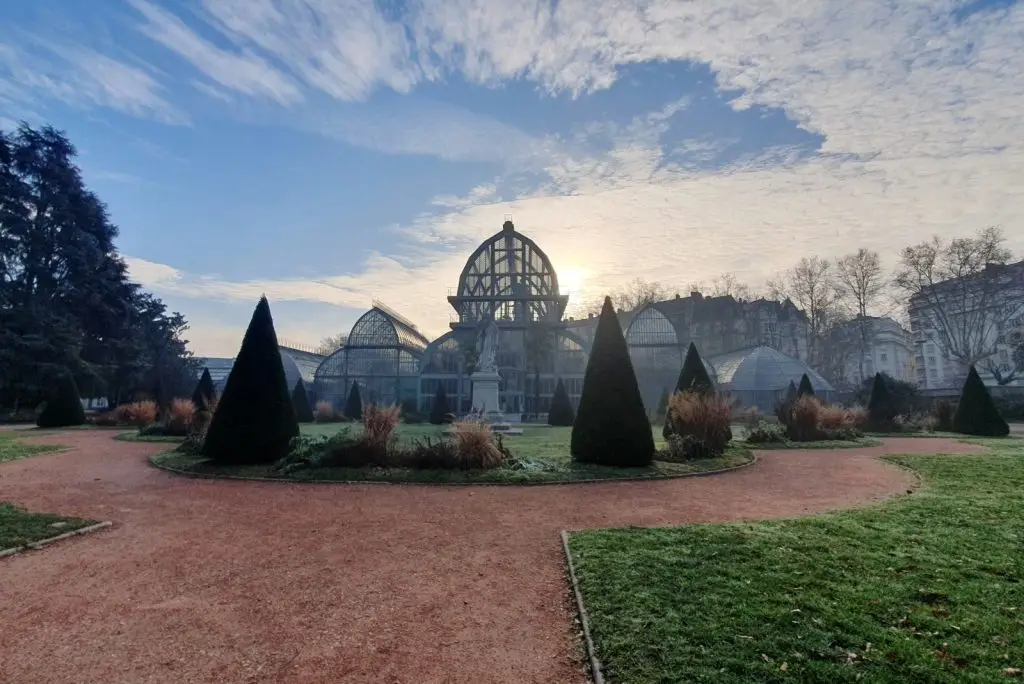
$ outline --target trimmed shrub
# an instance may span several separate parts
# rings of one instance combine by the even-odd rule
[[[714,386],[695,344],[691,341],[676,385],[676,392],[694,392],[702,394],[710,394],[715,392]]]
[[[314,417],[315,423],[329,423],[341,421],[341,417],[337,412],[331,402],[325,400],[317,401]]]
[[[208,368],[204,368],[203,372],[192,396],[192,403],[197,409],[201,409],[206,405],[213,401],[216,396],[216,390],[210,374]]]
[[[622,330],[610,298],[606,297],[597,326],[584,378],[583,388],[571,436],[571,454],[576,461],[621,467],[642,467],[650,464],[654,454],[654,440]]]
[[[669,452],[673,460],[682,459],[712,458],[721,455],[725,450],[732,437],[731,429],[732,407],[728,400],[713,393],[707,394],[695,391],[676,392],[670,399],[667,423],[671,423],[673,431],[669,438]]]
[[[981,436],[1008,436],[1009,426],[999,412],[987,388],[972,364],[969,370],[952,423],[953,432]]]
[[[36,425],[41,428],[51,428],[73,426],[85,424],[86,418],[81,402],[77,386],[72,375],[68,372],[64,372],[58,377],[50,393],[45,406],[36,421]]]
[[[748,428],[745,441],[752,444],[775,443],[784,443],[788,441],[785,427],[779,424],[768,422],[761,419],[756,425]]]
[[[863,409],[845,409],[841,407],[825,405],[820,399],[812,396],[802,396],[795,400],[788,410],[780,419],[780,423],[784,426],[787,439],[796,442],[804,442],[826,440],[849,440],[858,439],[867,416]]]
[[[571,426],[575,418],[575,413],[568,394],[564,386],[563,380],[559,378],[556,385],[548,415],[548,424],[554,426]]]
[[[815,392],[807,374],[805,372],[801,377],[797,390],[797,398],[806,396],[815,397]]]
[[[303,382],[299,377],[292,391],[291,398],[298,422],[301,423],[314,423],[314,417],[312,409],[309,402],[309,397]]]
[[[299,427],[286,379],[268,300],[263,296],[256,307],[208,430],[203,446],[203,454],[209,459],[223,463],[246,464],[268,463],[277,461],[288,453],[291,440],[299,435]]]
[[[435,395],[429,418],[429,423],[438,425],[452,422],[446,394],[443,387],[439,386]]]
[[[363,408],[358,382],[353,382],[344,408],[344,417],[356,421],[361,420],[363,416]]]
[[[933,410],[933,414],[935,421],[935,429],[939,431],[950,432],[953,430],[953,419],[955,412],[955,408],[951,401],[943,399],[936,403]]]
[[[787,390],[785,395],[784,402],[793,403],[799,395],[799,391],[796,383],[792,380],[790,380]]]
[[[158,407],[156,402],[152,400],[140,400],[123,406],[125,421],[140,428],[140,429],[157,421],[158,417]]]
[[[875,374],[867,408],[868,422],[872,430],[887,431],[893,429],[895,420],[899,412],[891,395],[889,384],[880,372]]]

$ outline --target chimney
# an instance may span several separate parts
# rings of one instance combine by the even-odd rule
[[[675,293],[674,298],[678,300],[679,299],[681,298],[679,292]]]

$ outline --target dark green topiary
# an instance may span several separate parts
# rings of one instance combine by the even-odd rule
[[[784,400],[785,403],[791,404],[798,398],[799,394],[798,388],[795,382],[791,380],[788,386],[786,394]]]
[[[429,417],[429,423],[438,425],[450,422],[450,411],[446,394],[443,387],[439,386],[435,395],[434,400]]]
[[[606,297],[595,333],[571,438],[571,454],[576,461],[619,467],[640,467],[649,465],[653,461],[654,441],[632,364],[619,322],[610,299]]]
[[[257,464],[277,461],[288,453],[291,440],[299,435],[299,426],[287,384],[269,305],[263,296],[256,307],[213,417],[202,448],[203,455],[217,462],[235,464]]]
[[[564,386],[563,379],[559,378],[556,385],[548,415],[548,424],[554,426],[570,426],[574,424],[575,414],[570,398]]]
[[[881,373],[875,373],[867,408],[869,425],[873,430],[886,431],[892,429],[898,412],[887,382]]]
[[[197,410],[199,410],[211,404],[214,400],[216,396],[216,390],[210,374],[208,368],[204,368],[203,372],[192,396],[192,401]]]
[[[715,390],[714,385],[700,356],[695,344],[691,341],[677,383],[675,392],[692,391],[706,396],[713,394]]]
[[[37,419],[37,426],[41,428],[54,428],[81,425],[86,422],[85,413],[81,403],[77,386],[71,374],[66,372],[58,377],[47,399],[46,405]]]
[[[805,372],[801,377],[797,393],[798,397],[808,396],[815,397],[815,391],[808,376]]]
[[[952,423],[953,432],[982,436],[1008,436],[1009,426],[999,412],[987,388],[972,364],[969,370]]]
[[[301,378],[299,378],[294,387],[291,396],[297,419],[299,423],[314,423],[314,416],[307,391]]]
[[[362,402],[358,383],[353,382],[344,408],[344,416],[351,420],[358,421],[362,419]]]

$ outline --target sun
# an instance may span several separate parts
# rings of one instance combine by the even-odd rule
[[[582,292],[586,280],[587,272],[582,269],[570,269],[560,270],[557,273],[559,289],[560,294],[578,297]]]

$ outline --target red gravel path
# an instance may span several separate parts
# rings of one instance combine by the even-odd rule
[[[903,492],[916,484],[913,475],[872,458],[885,452],[967,452],[977,448],[944,439],[890,439],[883,447],[836,451],[774,451],[761,453],[757,465],[725,475],[667,481],[519,488],[311,485],[190,480],[153,469],[144,459],[168,446],[114,441],[107,431],[78,431],[47,437],[74,449],[0,465],[0,497],[33,509],[114,521],[109,530],[0,561],[0,683],[361,682],[574,683],[585,679],[575,647],[558,530],[629,525],[645,526],[800,515],[864,503]]]

